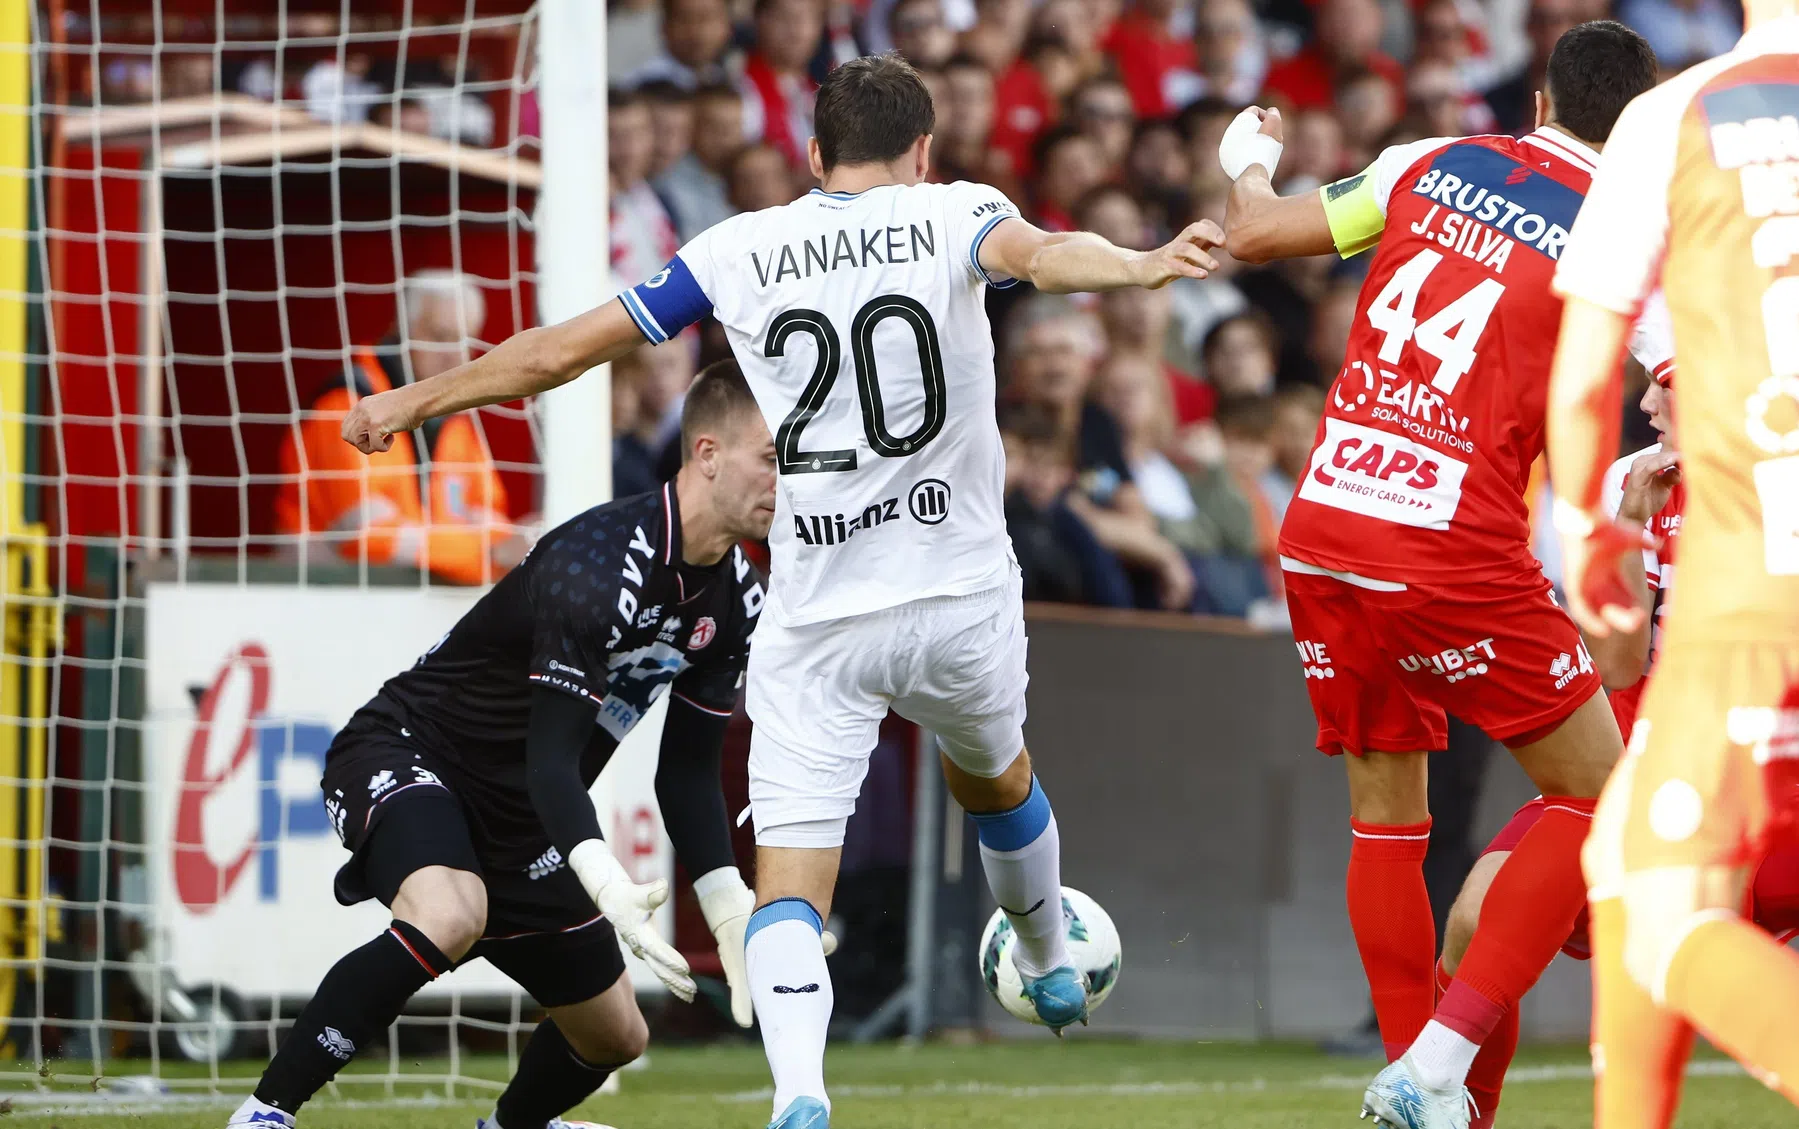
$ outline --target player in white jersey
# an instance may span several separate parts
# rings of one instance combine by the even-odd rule
[[[845,832],[881,722],[890,707],[937,734],[950,793],[976,819],[988,883],[1018,932],[1018,971],[1040,1017],[1055,1030],[1086,1018],[1086,986],[1064,947],[1057,825],[1023,747],[1025,648],[1020,581],[1002,518],[1003,454],[995,416],[994,354],[983,291],[1022,279],[1051,292],[1162,286],[1177,277],[1205,278],[1223,233],[1206,220],[1157,251],[1129,252],[1088,233],[1047,234],[1024,221],[1004,194],[979,184],[926,184],[934,111],[918,74],[897,56],[874,56],[838,67],[819,88],[809,160],[822,187],[790,204],[731,218],[693,239],[661,273],[594,311],[560,325],[523,332],[462,369],[359,402],[344,424],[344,438],[370,452],[434,415],[537,393],[715,312],[774,435],[780,482],[771,545],[773,583],[749,659],[747,705],[755,726],[748,769],[758,849],[756,908],[747,930],[747,972],[775,1082],[775,1127],[817,1129],[829,1123],[821,1060],[833,998],[821,942]]]

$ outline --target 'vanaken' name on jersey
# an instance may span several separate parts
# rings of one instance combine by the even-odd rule
[[[936,255],[936,235],[932,221],[927,218],[922,225],[890,226],[856,230],[838,229],[833,236],[823,235],[800,242],[797,253],[793,244],[784,244],[776,251],[751,252],[751,260],[761,286],[792,279],[808,278],[841,268],[908,263]]]

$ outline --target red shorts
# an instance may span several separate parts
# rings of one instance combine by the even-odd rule
[[[1784,838],[1775,844],[1757,866],[1750,887],[1748,915],[1755,923],[1784,943],[1799,935],[1799,842]],[[1545,808],[1544,799],[1540,796],[1521,807],[1481,853],[1512,852],[1525,834],[1540,818]],[[1587,908],[1583,906],[1561,951],[1574,959],[1587,960],[1591,957]]]
[[[1574,623],[1554,601],[1548,580],[1539,573],[1507,582],[1486,582],[1452,587],[1413,585],[1395,592],[1374,586],[1382,582],[1297,571],[1289,560],[1284,575],[1294,634],[1318,725],[1316,746],[1326,754],[1441,750],[1447,744],[1447,712],[1514,748],[1543,738],[1603,687]]]

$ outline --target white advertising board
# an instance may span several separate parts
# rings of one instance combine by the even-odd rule
[[[331,827],[318,782],[333,733],[390,677],[415,662],[480,596],[474,590],[153,583],[146,592],[146,837],[156,956],[183,986],[217,983],[248,997],[308,996],[334,961],[384,929],[389,916],[377,902],[342,908],[332,894],[333,875],[347,857]],[[637,880],[673,879],[673,861],[652,788],[664,702],[632,731],[592,790],[601,823],[618,857]],[[511,993],[517,989],[483,960],[436,980],[427,993]],[[626,954],[638,990],[661,991],[660,983]],[[665,906],[656,922],[666,937],[672,929],[672,906]]]

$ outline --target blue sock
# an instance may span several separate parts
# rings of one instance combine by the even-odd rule
[[[1053,812],[1039,781],[1033,778],[1030,795],[1020,806],[998,813],[974,813],[984,870],[990,888],[1019,938],[1014,962],[1022,976],[1037,978],[1069,962],[1061,900],[1059,833]]]

